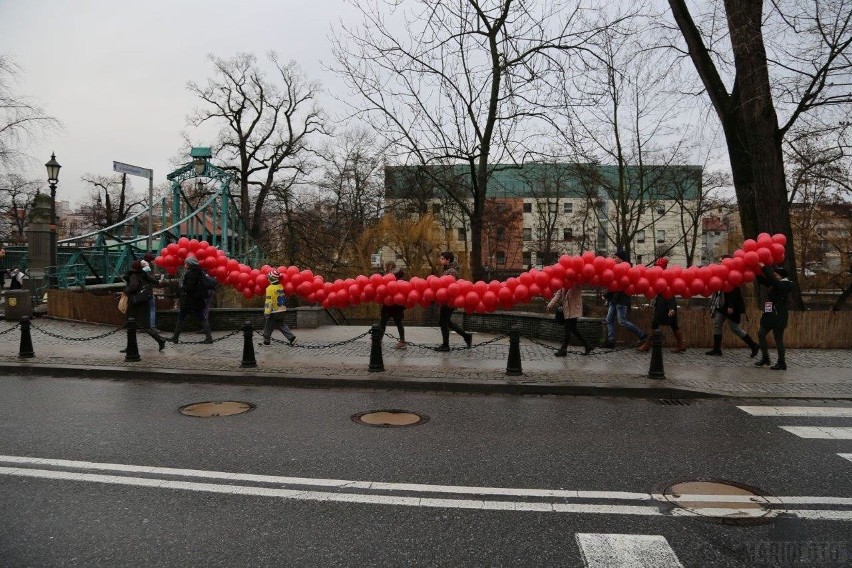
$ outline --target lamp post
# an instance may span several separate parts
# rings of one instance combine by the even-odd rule
[[[61,166],[56,160],[54,151],[51,156],[51,158],[45,165],[47,170],[48,182],[51,194],[50,211],[50,261],[54,272],[56,271],[57,263],[57,230],[56,207],[56,187]]]

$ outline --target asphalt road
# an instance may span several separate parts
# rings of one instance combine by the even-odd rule
[[[852,439],[841,439],[852,425],[852,404],[837,401],[697,400],[684,407],[639,399],[434,394],[375,391],[346,391],[75,379],[3,377],[0,390],[0,566],[536,566],[852,566]],[[761,518],[732,522],[704,516],[715,505],[684,503],[678,507],[658,496],[674,483],[695,480],[729,481],[748,486],[773,504],[748,510]],[[427,415],[425,424],[400,428],[377,428],[354,423],[354,413],[399,408]],[[231,417],[193,418],[178,413],[180,407],[197,401],[246,401],[256,406],[252,411]],[[833,416],[767,416],[741,406],[814,408]],[[805,438],[781,427],[809,426],[834,439]]]

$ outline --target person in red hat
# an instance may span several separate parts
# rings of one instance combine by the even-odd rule
[[[284,314],[286,310],[286,297],[284,288],[280,282],[280,274],[277,270],[273,270],[266,274],[269,284],[266,289],[265,296],[264,312],[265,322],[263,333],[263,345],[270,345],[272,332],[277,328],[287,338],[289,345],[293,345],[296,340],[296,337],[284,321]]]

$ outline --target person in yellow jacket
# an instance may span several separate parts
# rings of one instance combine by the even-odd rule
[[[265,323],[263,333],[263,345],[270,345],[272,332],[276,329],[280,330],[287,339],[290,345],[294,344],[296,337],[284,322],[284,313],[286,310],[286,298],[284,289],[280,282],[280,275],[278,271],[272,270],[266,275],[269,282],[265,292],[265,298],[264,311]]]

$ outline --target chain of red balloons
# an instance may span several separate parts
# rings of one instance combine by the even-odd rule
[[[548,297],[561,287],[582,284],[652,298],[657,295],[690,297],[697,295],[708,296],[720,290],[728,291],[742,284],[753,281],[761,265],[777,264],[784,260],[786,237],[782,234],[761,233],[756,239],[748,239],[731,257],[709,266],[683,268],[675,265],[646,267],[642,265],[634,266],[589,252],[574,256],[563,255],[555,265],[528,271],[502,282],[497,280],[472,282],[446,275],[397,281],[393,274],[375,274],[326,282],[323,277],[294,266],[281,266],[277,268],[287,295],[297,295],[312,303],[320,303],[325,307],[345,307],[366,302],[411,307],[418,305],[427,306],[435,302],[478,313],[484,313],[526,302],[537,296]],[[237,288],[246,298],[263,295],[268,284],[267,273],[274,269],[267,264],[258,269],[239,262],[208,242],[183,237],[164,248],[154,262],[173,276],[191,254],[219,283]]]

